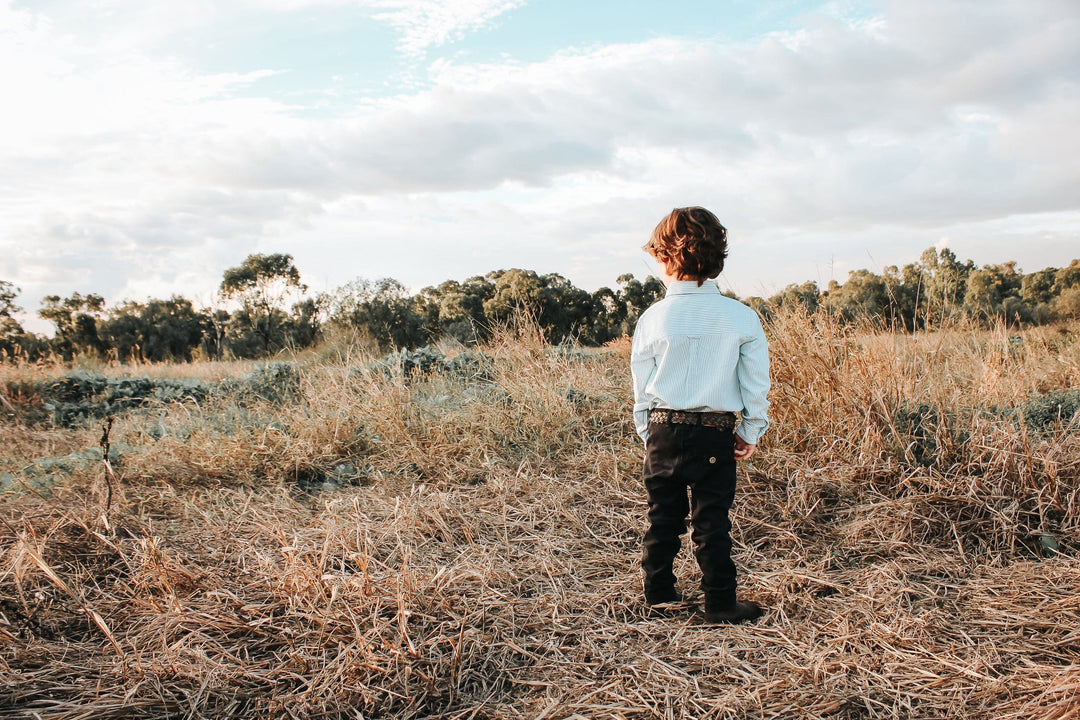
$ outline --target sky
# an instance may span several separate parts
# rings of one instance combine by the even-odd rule
[[[979,265],[1014,260],[1026,272],[1080,258],[1080,7],[1076,0],[725,1],[481,0],[0,0],[0,278],[20,287],[24,326],[41,332],[49,325],[32,317],[44,295],[97,292],[110,303],[180,294],[204,305],[211,301],[225,271],[252,253],[290,253],[311,291],[330,291],[353,280],[393,277],[411,289],[513,267],[560,273],[585,290],[614,285],[623,272],[644,277],[656,269],[641,249],[658,220],[676,206],[702,205],[714,211],[729,230],[730,254],[720,285],[743,295],[769,295],[790,283],[844,281],[850,271],[911,263],[928,247],[947,248]]]

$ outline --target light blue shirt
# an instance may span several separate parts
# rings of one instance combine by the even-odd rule
[[[669,285],[664,299],[649,307],[639,318],[633,337],[631,362],[634,390],[634,417],[637,434],[647,440],[648,412],[656,408],[701,412],[729,411],[742,414],[736,433],[749,444],[756,444],[769,425],[767,393],[770,386],[767,342],[758,316],[751,308],[721,294],[714,282],[708,280],[699,287],[695,281],[675,281]]]

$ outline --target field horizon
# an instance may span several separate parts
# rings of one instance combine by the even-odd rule
[[[961,323],[931,332],[893,332],[782,307],[766,326],[772,359],[771,427],[753,461],[740,465],[733,534],[741,595],[764,604],[767,614],[752,626],[708,627],[688,607],[659,615],[644,607],[638,564],[646,504],[639,477],[642,447],[632,428],[627,338],[596,348],[548,345],[528,322],[504,329],[479,348],[452,344],[383,358],[344,344],[307,351],[286,362],[89,367],[75,383],[63,367],[2,366],[0,378],[9,406],[0,425],[0,587],[0,715],[16,718],[572,718],[971,718],[1061,720],[1080,715],[1080,389],[1080,336],[1070,323],[1018,329]],[[682,591],[699,601],[697,566],[685,545],[676,566]],[[96,375],[139,386],[95,415],[94,404],[114,387]],[[80,413],[58,412],[63,391]]]

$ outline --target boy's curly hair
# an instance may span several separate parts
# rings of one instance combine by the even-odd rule
[[[669,260],[674,275],[679,279],[696,280],[699,286],[707,279],[715,278],[723,269],[727,251],[726,229],[712,212],[702,207],[675,208],[656,226],[649,241],[643,249],[658,260]]]

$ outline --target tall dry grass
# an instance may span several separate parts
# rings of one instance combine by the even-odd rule
[[[0,509],[0,712],[10,717],[245,717],[560,718],[584,717],[1065,718],[1080,714],[1080,593],[1077,420],[1029,427],[1022,409],[1036,395],[1080,386],[1076,332],[1067,327],[1010,334],[962,327],[914,337],[841,326],[824,317],[779,317],[768,331],[773,361],[772,426],[755,460],[742,468],[734,525],[743,594],[764,603],[768,614],[753,627],[714,628],[697,625],[689,611],[654,616],[643,608],[637,563],[645,506],[638,479],[642,447],[631,429],[627,341],[592,353],[552,353],[531,333],[506,332],[485,349],[495,360],[487,380],[441,375],[412,379],[363,365],[364,357],[305,364],[297,398],[281,404],[218,400],[153,408],[120,419],[113,436],[134,448],[121,463],[113,506],[105,514],[103,469],[89,466],[51,490],[8,495]],[[50,442],[95,442],[95,428],[73,433],[3,425],[10,463],[49,453]],[[686,552],[677,567],[685,591],[694,594],[696,567]],[[1058,540],[1062,553],[1043,558],[1042,532]]]

